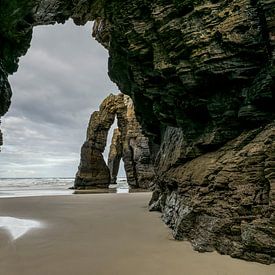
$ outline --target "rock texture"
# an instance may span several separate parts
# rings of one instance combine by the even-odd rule
[[[1,130],[0,131],[0,147],[3,143],[3,136]],[[1,146],[0,148],[0,153],[1,151]]]
[[[100,105],[99,111],[94,112],[91,116],[87,132],[87,137],[81,149],[81,159],[78,171],[76,175],[75,184],[75,188],[79,189],[102,188],[108,188],[110,183],[115,184],[119,168],[121,157],[123,160],[128,184],[132,187],[139,188],[148,188],[155,176],[153,164],[153,160],[148,138],[143,135],[139,124],[136,119],[133,104],[129,97],[121,93],[117,95],[110,94]],[[114,130],[112,141],[110,148],[107,166],[104,160],[103,155],[106,145],[108,133],[116,117],[117,119],[118,128]]]
[[[110,183],[112,184],[116,184],[117,176],[119,171],[120,163],[122,156],[123,151],[122,147],[121,134],[120,130],[117,128],[115,129],[114,130],[112,140],[108,157],[108,167],[110,171],[111,181]]]
[[[129,97],[124,95],[124,101],[126,108],[124,113],[120,113],[118,117],[118,129],[115,129],[113,137],[108,160],[108,164],[111,174],[111,182],[115,184],[121,157],[123,160],[128,184],[133,187],[138,188],[149,188],[152,184],[155,175],[154,166],[153,166],[155,157],[158,147],[150,142],[148,138],[143,135],[141,127],[136,118],[133,103]]]
[[[180,240],[190,240],[195,249],[202,252],[216,250],[221,253],[248,260],[255,260],[265,263],[272,263],[275,259],[275,215],[274,211],[275,199],[275,123],[266,126],[243,132],[240,136],[226,144],[218,150],[207,153],[188,162],[183,161],[185,153],[184,136],[182,130],[175,128],[167,128],[165,135],[165,141],[161,147],[158,158],[158,176],[157,183],[149,209],[163,212],[163,220],[172,228],[174,237]]]
[[[99,188],[103,187],[108,188],[110,181],[110,173],[108,168],[104,160],[103,155],[106,145],[108,133],[110,128],[114,122],[115,117],[118,112],[123,112],[123,109],[125,109],[124,100],[124,96],[121,94],[117,96],[112,94],[104,100],[100,106],[99,111],[95,111],[91,116],[89,124],[87,131],[87,135],[86,140],[83,145],[81,149],[81,159],[78,171],[76,175],[75,184],[76,188]]]
[[[156,163],[155,190],[151,204],[152,209],[162,210],[165,221],[172,227],[176,238],[190,240],[196,249],[202,251],[215,249],[222,253],[245,259],[269,263],[274,262],[274,147],[275,91],[274,77],[275,41],[275,0],[195,0],[152,0],[117,1],[63,0],[2,0],[0,11],[0,66],[0,116],[6,112],[9,106],[10,90],[6,76],[16,71],[19,57],[26,53],[30,43],[32,27],[36,25],[63,22],[71,16],[78,25],[90,20],[96,20],[92,34],[109,52],[109,75],[122,91],[133,99],[137,118],[150,141],[162,145]]]
[[[7,74],[4,70],[1,63],[1,59],[0,61],[0,118],[8,111],[11,101],[11,94],[12,94],[10,86],[7,78]],[[3,139],[1,129],[0,130],[0,146],[4,143],[3,142]],[[0,121],[0,125],[1,127],[1,123]],[[1,150],[1,146],[0,148],[0,152]],[[1,38],[0,40],[1,42]]]

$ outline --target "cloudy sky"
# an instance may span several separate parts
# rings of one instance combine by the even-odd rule
[[[2,128],[4,136],[4,143],[0,157],[0,177],[74,177],[79,163],[80,148],[85,138],[87,124],[91,113],[97,109],[101,101],[110,93],[117,93],[117,87],[109,79],[107,73],[107,63],[108,55],[106,50],[91,37],[91,23],[81,27],[75,26],[72,22],[68,22],[64,25],[45,26],[35,27],[31,47],[26,55],[20,59],[18,72],[9,78],[13,91],[12,105],[8,113],[2,119]]]

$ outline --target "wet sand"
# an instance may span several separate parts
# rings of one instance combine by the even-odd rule
[[[0,274],[7,275],[122,275],[202,275],[267,275],[275,274],[275,265],[270,266],[233,259],[228,256],[222,256],[216,253],[200,253],[193,251],[188,242],[180,242],[173,240],[168,229],[161,221],[159,213],[151,213],[146,209],[151,193],[139,193],[135,194],[101,194],[45,197],[12,198],[0,199],[0,216],[28,219],[41,222],[42,226],[29,231],[16,240],[12,240],[12,236],[4,228],[0,226]]]

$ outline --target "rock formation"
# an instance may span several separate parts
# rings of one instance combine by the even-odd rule
[[[0,61],[0,118],[8,111],[11,101],[10,102],[12,92],[7,78],[7,73],[3,70],[1,62],[1,58]],[[3,139],[1,129],[0,130],[0,152],[1,150],[1,146],[3,143]],[[0,127],[1,125],[1,120],[0,122]],[[0,40],[1,42],[1,38]],[[1,49],[1,45],[0,47]]]
[[[114,122],[115,116],[119,109],[125,109],[124,100],[124,96],[121,94],[117,96],[111,94],[104,100],[100,106],[99,111],[95,111],[91,116],[88,127],[87,132],[86,140],[83,145],[81,149],[81,159],[78,171],[76,176],[75,183],[75,188],[88,188],[103,187],[107,188],[110,183],[110,173],[108,168],[104,160],[103,155],[106,145],[108,133],[110,128]]]
[[[3,136],[1,131],[0,129],[0,146],[4,143],[3,142]],[[0,151],[1,151],[1,147],[0,147]]]
[[[120,163],[122,157],[123,151],[121,137],[121,133],[119,129],[117,128],[115,129],[114,130],[112,140],[108,157],[108,166],[110,173],[111,180],[110,183],[112,184],[116,184],[117,182],[117,176],[119,171]]]
[[[188,162],[184,160],[186,154],[183,131],[177,128],[168,127],[165,134],[165,141],[161,147],[158,158],[158,175],[157,184],[150,205],[151,210],[163,211],[163,220],[172,228],[174,237],[180,240],[190,240],[195,250],[204,252],[216,250],[221,253],[248,260],[256,260],[265,263],[270,263],[274,261],[275,243],[275,233],[274,229],[275,215],[273,208],[275,197],[275,123],[243,132],[240,136],[226,144],[217,150],[202,155]]]
[[[111,174],[111,182],[115,184],[119,166],[119,162],[122,157],[123,160],[128,184],[133,187],[140,188],[149,188],[152,183],[155,176],[154,166],[153,165],[157,148],[152,145],[148,138],[143,135],[141,127],[136,118],[132,100],[128,96],[124,96],[124,101],[126,108],[125,112],[118,117],[118,125],[119,129],[115,129],[113,137],[108,160],[108,164]]]
[[[274,233],[274,167],[275,71],[274,67],[275,51],[275,0],[236,0],[232,1],[212,0],[170,0],[97,1],[79,0],[1,0],[0,23],[0,116],[7,111],[10,100],[10,89],[6,76],[16,71],[19,56],[25,54],[30,45],[32,26],[64,21],[71,17],[78,24],[83,24],[89,20],[95,20],[93,35],[109,52],[109,75],[122,91],[133,99],[137,118],[151,143],[158,143],[161,147],[156,162],[155,190],[151,204],[152,209],[163,211],[164,221],[170,225],[176,238],[190,240],[196,249],[202,251],[215,249],[222,253],[245,259],[267,263],[275,262]]]
[[[81,159],[75,182],[75,188],[79,189],[102,188],[108,188],[110,183],[115,184],[119,168],[121,157],[123,160],[128,184],[132,187],[139,188],[148,188],[155,176],[153,165],[153,158],[154,154],[151,152],[148,138],[143,135],[139,124],[136,119],[133,104],[129,97],[121,93],[117,95],[110,94],[100,105],[99,111],[95,111],[91,116],[87,132],[87,136],[81,150]],[[108,167],[104,160],[103,155],[106,145],[108,133],[114,121],[117,116],[118,129],[114,130],[112,141],[110,148],[108,162]]]

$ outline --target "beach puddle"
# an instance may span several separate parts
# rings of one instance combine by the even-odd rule
[[[117,184],[110,184],[109,187],[109,192],[114,193],[129,193],[129,187],[126,181],[124,184],[124,182],[120,183],[120,182]]]
[[[130,193],[129,188],[117,188],[116,191],[117,194],[125,194]]]
[[[42,223],[38,221],[25,219],[20,219],[12,217],[6,217],[0,216],[0,228],[2,228],[8,231],[10,234],[13,240],[15,240],[21,237],[25,234],[30,230],[37,228],[41,228],[42,227]]]

